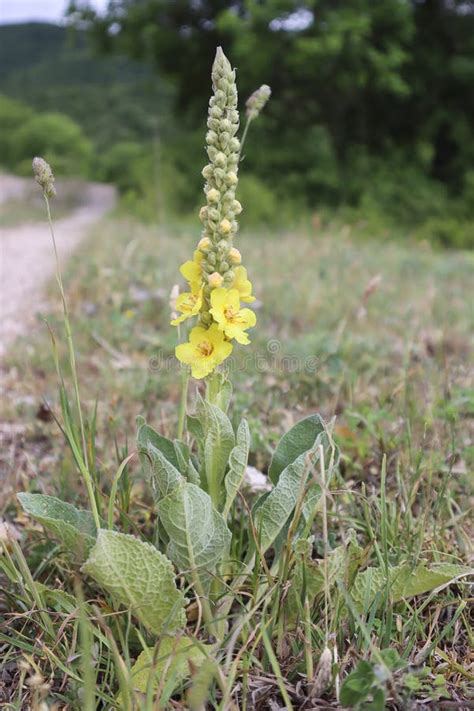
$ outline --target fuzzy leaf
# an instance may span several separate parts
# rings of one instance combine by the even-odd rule
[[[201,646],[195,643],[188,637],[184,636],[176,638],[162,637],[156,655],[154,648],[148,648],[141,653],[131,669],[131,680],[133,689],[144,694],[147,692],[149,681],[154,692],[159,686],[163,687],[171,683],[171,688],[167,689],[172,693],[191,673],[190,664],[194,667],[199,667],[206,658]],[[120,697],[116,700],[120,703]]]
[[[221,482],[224,476],[230,453],[235,444],[235,437],[230,420],[220,408],[205,402],[205,428],[206,434],[204,446],[204,454],[206,478],[209,486],[210,481],[214,482],[217,487],[217,482]]]
[[[149,464],[150,479],[154,492],[156,501],[166,496],[178,486],[184,479],[178,469],[164,456],[162,452],[158,449],[149,441],[147,445],[146,454]]]
[[[191,483],[195,484],[199,486],[201,482],[200,476],[198,471],[193,461],[193,457],[190,457],[188,465],[188,469],[186,475],[186,479]]]
[[[177,458],[179,464],[178,468],[181,474],[190,482],[199,485],[200,483],[200,476],[194,465],[190,451],[189,446],[180,440],[176,439],[173,442]]]
[[[153,447],[159,450],[172,466],[183,473],[180,469],[180,465],[175,445],[175,443],[157,432],[147,424],[144,423],[139,426],[137,434],[137,449],[141,455],[146,455],[150,443]]]
[[[281,531],[295,507],[299,495],[307,480],[310,473],[320,456],[319,445],[325,432],[323,431],[313,444],[311,449],[301,454],[281,472],[277,484],[267,497],[263,503],[255,512],[255,522],[260,537],[259,541],[262,552],[266,551]]]
[[[188,468],[190,456],[190,451],[188,445],[184,442],[175,438],[173,441],[173,445],[175,452],[178,466],[176,467],[182,475],[186,476]]]
[[[196,575],[204,589],[208,589],[212,576],[230,545],[231,534],[222,516],[213,506],[210,496],[198,486],[190,483],[183,483],[168,496],[160,501],[158,509],[161,522],[170,539],[167,552],[169,557],[177,566],[179,570],[185,573],[190,581],[195,581]]]
[[[312,448],[316,439],[321,433],[325,431],[325,426],[322,418],[316,414],[305,418],[297,423],[281,438],[273,455],[268,473],[269,477],[274,484],[276,484],[283,470],[290,464],[296,460],[299,456]]]
[[[78,605],[77,599],[72,595],[64,590],[58,589],[53,589],[37,581],[34,584],[36,589],[47,606],[57,611],[71,613],[77,609]]]
[[[229,405],[232,394],[232,382],[222,373],[215,371],[208,379],[207,401],[213,405],[217,406],[221,410],[226,413]]]
[[[100,529],[95,545],[90,552],[89,557],[82,568],[83,572],[89,575],[111,595],[117,604],[130,608],[132,612],[147,628],[156,633],[170,632],[183,627],[186,621],[184,610],[184,596],[176,587],[173,567],[169,559],[149,543],[143,542],[134,536]]]
[[[199,416],[194,416],[188,415],[186,418],[186,427],[190,434],[195,438],[199,445],[202,445],[204,441],[204,431],[202,422]]]
[[[413,569],[407,564],[394,567],[389,570],[389,595],[393,602],[398,602],[405,598],[413,597],[433,590],[440,586],[448,583],[458,577],[474,574],[474,570],[464,566],[445,563],[434,564],[429,568],[423,563]],[[351,594],[358,610],[365,612],[373,602],[377,594],[384,591],[386,583],[386,577],[383,571],[378,568],[370,567],[356,576]]]
[[[225,478],[226,498],[224,509],[224,515],[227,515],[234,499],[243,481],[247,465],[250,445],[250,434],[247,421],[244,418],[241,422],[237,431],[237,441],[236,445],[232,450],[229,457],[229,470]]]
[[[392,598],[395,602],[431,591],[442,585],[447,584],[459,576],[474,575],[474,569],[459,565],[444,563],[437,563],[428,568],[423,564],[418,565],[415,569],[411,569],[409,565],[398,566],[391,571],[391,592]]]
[[[23,492],[17,495],[23,510],[42,524],[46,530],[63,543],[66,548],[82,559],[86,558],[89,550],[94,545],[96,537],[96,527],[92,513],[87,510],[79,509],[55,497],[38,494],[31,494]]]

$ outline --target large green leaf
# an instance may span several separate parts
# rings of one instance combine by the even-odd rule
[[[458,577],[474,574],[474,569],[459,565],[444,563],[434,564],[429,568],[422,562],[417,567],[413,568],[407,564],[396,566],[389,569],[389,578],[388,585],[390,598],[394,602],[398,602],[403,599],[413,597],[434,590],[438,587],[447,584]],[[384,591],[388,580],[383,570],[379,568],[370,567],[356,576],[351,592],[351,596],[355,603],[358,610],[365,612],[374,601],[377,594]]]
[[[255,521],[259,539],[259,544],[263,553],[273,542],[286,523],[293,511],[301,491],[305,488],[310,473],[315,466],[320,456],[320,445],[326,435],[324,431],[317,437],[311,449],[301,454],[281,472],[277,484],[264,501],[255,511]]]
[[[167,551],[168,555],[181,572],[185,573],[190,581],[194,582],[198,581],[204,590],[208,590],[210,583],[219,563],[229,549],[231,534],[222,516],[213,506],[210,496],[198,486],[186,482],[177,487],[170,495],[160,501],[158,507],[159,517],[170,540]]]
[[[305,418],[297,423],[281,438],[273,455],[269,469],[268,475],[272,482],[276,484],[282,472],[287,466],[293,462],[302,454],[312,448],[316,439],[321,433],[325,431],[325,426],[323,420],[318,414],[314,414]]]
[[[217,406],[204,402],[204,428],[205,432],[204,451],[204,460],[206,477],[208,488],[212,485],[215,489],[219,489],[225,473],[230,453],[235,445],[235,437],[231,423],[226,414]]]
[[[193,463],[189,447],[188,445],[180,440],[176,439],[173,442],[178,463],[178,469],[185,478],[192,483],[199,485],[200,483],[200,477]]]
[[[131,535],[105,530],[100,530],[95,544],[82,568],[83,572],[89,575],[110,594],[117,604],[130,608],[132,612],[147,628],[156,633],[171,632],[184,626],[186,620],[184,610],[185,599],[182,592],[177,589],[173,567],[169,559],[150,544],[142,541]]]
[[[139,426],[137,433],[137,446],[139,453],[147,454],[148,444],[152,444],[154,448],[158,449],[164,456],[176,469],[180,470],[180,467],[174,442],[165,437],[157,432],[151,427],[145,423],[144,423]]]
[[[474,569],[465,566],[447,563],[442,563],[432,564],[429,569],[423,563],[413,569],[408,565],[398,566],[392,569],[390,577],[392,598],[395,602],[431,591],[461,576],[474,575]]]
[[[161,450],[157,449],[151,442],[147,442],[146,453],[143,449],[144,458],[148,461],[148,469],[149,477],[155,496],[155,500],[158,501],[173,491],[184,479],[179,471],[164,455]]]
[[[82,560],[86,558],[90,548],[94,545],[96,537],[96,528],[92,513],[87,510],[77,509],[73,506],[55,497],[39,494],[30,494],[22,491],[17,496],[24,511],[42,524],[46,530],[63,543],[66,548]]]
[[[158,650],[149,647],[141,653],[131,669],[131,682],[133,690],[146,694],[150,684],[154,692],[160,686],[163,690],[166,685],[170,694],[191,674],[191,668],[198,668],[207,657],[202,649],[203,645],[199,645],[186,636],[182,637],[163,637],[160,641]],[[120,696],[117,701],[121,701]]]
[[[236,495],[243,481],[247,465],[250,445],[250,434],[247,421],[244,418],[241,422],[237,431],[237,441],[236,445],[232,450],[229,457],[229,470],[226,475],[225,479],[226,499],[224,509],[224,516],[228,513]]]

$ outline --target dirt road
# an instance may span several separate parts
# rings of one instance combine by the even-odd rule
[[[55,271],[55,266],[50,231],[47,223],[45,219],[40,222],[1,228],[0,236],[0,356],[16,337],[31,326],[36,312],[40,309],[44,285],[51,278]],[[111,210],[115,204],[116,198],[114,187],[91,183],[82,186],[81,205],[65,218],[55,221],[55,233],[59,256],[62,265],[87,234],[90,227]],[[12,176],[0,175],[0,203],[15,200],[29,199],[32,181]]]

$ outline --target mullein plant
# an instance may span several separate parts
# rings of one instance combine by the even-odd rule
[[[192,323],[187,340],[176,347],[176,356],[196,380],[206,379],[205,397],[197,394],[194,414],[186,413],[186,386],[180,412],[177,437],[171,440],[138,417],[137,451],[156,506],[157,526],[151,541],[121,532],[120,523],[131,518],[121,514],[117,491],[133,451],[119,467],[107,492],[100,489],[88,458],[74,354],[73,339],[59,267],[58,275],[69,347],[69,364],[74,387],[75,407],[70,406],[57,354],[65,434],[89,494],[90,509],[80,509],[49,495],[23,493],[18,496],[25,511],[40,522],[51,535],[58,538],[84,576],[100,588],[115,611],[128,610],[123,619],[122,640],[130,638],[129,615],[135,620],[134,638],[140,644],[138,658],[131,672],[133,684],[120,686],[120,708],[134,708],[134,690],[163,689],[159,659],[168,658],[166,673],[174,678],[165,685],[169,692],[204,661],[215,669],[222,647],[229,643],[226,674],[235,677],[232,651],[237,639],[248,640],[250,620],[255,611],[289,605],[286,618],[294,623],[303,615],[306,634],[311,637],[310,602],[301,556],[311,549],[311,530],[339,456],[329,428],[317,414],[306,417],[283,436],[273,455],[268,472],[272,488],[256,501],[242,498],[250,445],[249,426],[244,418],[235,431],[227,413],[231,396],[230,380],[218,370],[237,344],[249,345],[249,330],[257,324],[254,312],[246,306],[255,300],[239,250],[234,245],[241,206],[236,196],[241,148],[235,72],[219,47],[212,70],[213,95],[210,101],[206,139],[209,162],[203,169],[206,203],[201,209],[202,235],[192,258],[180,267],[189,288],[176,297],[174,326]],[[53,173],[43,159],[35,159],[33,167],[50,215],[49,199],[55,194]],[[247,101],[247,119],[243,138],[270,96],[270,88],[263,84]],[[259,637],[273,663],[275,659],[265,624]],[[271,583],[289,581],[294,568],[292,597],[284,595],[283,586]],[[199,611],[197,628],[186,623],[196,605]],[[307,650],[307,674],[312,675],[312,656]],[[274,631],[281,646],[284,626]],[[292,708],[283,684],[281,691],[288,708]],[[227,690],[221,689],[225,709]],[[301,565],[294,566],[295,554]],[[55,252],[54,230],[50,221]]]
[[[256,313],[241,304],[253,303],[252,285],[247,276],[240,251],[234,246],[234,238],[238,230],[237,218],[243,209],[236,196],[241,145],[236,135],[239,129],[239,114],[237,108],[237,93],[235,73],[220,47],[218,48],[212,70],[213,95],[210,100],[207,124],[206,143],[209,162],[202,171],[205,182],[204,193],[207,201],[198,214],[203,225],[201,237],[192,259],[181,265],[180,272],[188,283],[189,290],[179,295],[175,306],[180,315],[170,322],[176,326],[189,318],[197,322],[191,330],[188,342],[177,345],[176,356],[182,363],[190,366],[193,378],[202,379],[209,375],[232,354],[234,341],[247,346],[250,342],[247,330],[256,325]],[[258,111],[262,109],[265,102],[260,101]]]
[[[95,471],[90,434],[95,428],[83,418],[71,325],[59,265],[49,200],[56,194],[52,169],[42,158],[34,158],[33,171],[45,199],[54,250],[66,332],[73,397],[70,402],[53,335],[53,351],[60,384],[62,428],[89,496],[89,509],[79,509],[57,497],[23,492],[17,495],[24,510],[59,541],[73,568],[79,618],[83,688],[78,703],[88,711],[103,706],[127,710],[168,708],[170,696],[193,675],[185,704],[191,710],[204,708],[207,700],[223,710],[232,707],[233,695],[245,687],[251,659],[260,671],[272,671],[286,709],[294,709],[278,660],[288,629],[296,630],[294,641],[301,640],[309,703],[331,684],[337,649],[330,640],[336,638],[338,621],[352,615],[354,621],[385,599],[389,588],[394,603],[467,574],[461,566],[439,564],[435,570],[403,564],[391,568],[386,564],[359,572],[366,555],[353,534],[332,551],[328,543],[328,488],[339,457],[330,429],[319,415],[311,415],[298,422],[280,439],[267,470],[271,489],[258,498],[243,490],[250,446],[250,431],[244,418],[235,431],[227,413],[231,396],[231,382],[220,369],[236,344],[249,345],[248,331],[257,323],[253,311],[246,306],[255,299],[240,254],[233,243],[238,227],[236,219],[242,208],[235,196],[242,145],[248,130],[271,94],[265,84],[246,101],[247,120],[240,144],[235,73],[220,48],[212,69],[213,95],[210,102],[206,140],[209,162],[204,169],[206,204],[200,211],[203,232],[192,259],[180,268],[190,288],[176,298],[176,326],[192,321],[188,339],[176,347],[176,357],[186,366],[176,439],[167,438],[138,417],[137,448],[123,460],[105,491]],[[157,526],[147,541],[130,511],[121,511],[119,490],[129,462],[138,453],[154,499]],[[52,590],[34,580],[15,541],[11,547],[22,571],[19,577],[33,592],[33,606],[56,653],[65,634],[66,620],[57,635],[47,609]],[[197,380],[206,379],[204,397],[197,393],[194,414],[186,413],[188,372]],[[313,528],[319,514],[325,558],[313,560]],[[80,680],[72,655],[60,669],[76,685]],[[93,589],[94,607],[84,599],[78,573]],[[111,655],[93,664],[90,649],[108,649]],[[374,658],[388,680],[392,672],[374,647]],[[115,699],[98,691],[108,674]],[[74,622],[75,612],[68,594],[68,617]],[[123,521],[140,536],[121,531]],[[109,625],[100,610],[109,610]],[[47,579],[54,579],[58,569],[54,567]]]

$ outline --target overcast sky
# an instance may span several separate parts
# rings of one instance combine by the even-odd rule
[[[7,23],[24,22],[30,20],[38,20],[60,23],[70,0],[0,0],[0,23]],[[107,4],[107,0],[91,0],[90,4],[99,10],[105,8]]]

